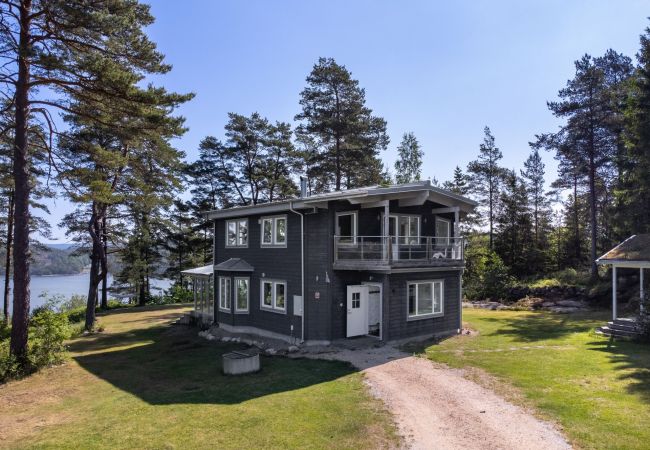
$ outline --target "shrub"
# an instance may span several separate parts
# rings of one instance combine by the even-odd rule
[[[467,298],[472,300],[491,299],[503,299],[506,295],[507,290],[513,283],[513,279],[509,273],[509,269],[495,252],[482,248],[468,253],[467,270],[464,277],[465,291]]]
[[[31,320],[29,351],[29,359],[34,368],[39,368],[55,364],[62,362],[65,356],[65,340],[71,336],[71,330],[66,315],[56,313],[52,311],[44,311],[34,316]]]

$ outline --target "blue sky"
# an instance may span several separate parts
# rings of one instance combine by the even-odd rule
[[[504,155],[503,166],[519,169],[530,151],[528,144],[536,133],[554,130],[558,125],[545,106],[573,75],[573,62],[586,53],[602,55],[609,47],[633,57],[638,48],[639,36],[649,23],[650,10],[648,1],[580,1],[558,0],[517,1],[288,1],[272,0],[242,1],[156,0],[149,2],[156,20],[148,32],[173,67],[171,73],[153,80],[171,90],[196,93],[196,98],[178,111],[187,118],[188,133],[175,143],[194,160],[200,140],[207,135],[222,137],[228,111],[249,114],[256,111],[274,121],[293,121],[307,74],[320,56],[331,57],[347,67],[366,90],[367,105],[387,120],[391,144],[381,158],[392,167],[402,133],[413,131],[424,149],[423,176],[447,180],[457,164],[463,167],[476,156],[485,125],[490,126]],[[61,199],[52,202],[50,221],[54,226],[71,207]],[[555,176],[555,163],[551,154],[544,154],[550,182]],[[64,241],[64,231],[54,228],[54,236]]]

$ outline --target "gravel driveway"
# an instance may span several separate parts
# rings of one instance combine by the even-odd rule
[[[524,409],[508,402],[491,391],[464,377],[462,371],[436,365],[427,359],[411,356],[388,345],[382,347],[356,350],[341,349],[326,353],[301,355],[316,358],[348,361],[363,372],[373,395],[383,400],[394,416],[407,447],[414,449],[522,449],[533,450],[570,449],[571,447],[557,429],[550,424],[538,419]]]

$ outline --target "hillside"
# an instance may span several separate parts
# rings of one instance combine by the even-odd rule
[[[33,248],[33,253],[31,271],[31,275],[71,275],[81,273],[89,263],[89,259],[87,255],[78,255],[74,253],[72,248],[57,248],[49,245],[45,247]],[[3,249],[0,253],[0,268],[4,275],[6,253]]]

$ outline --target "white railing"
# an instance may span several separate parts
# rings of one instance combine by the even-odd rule
[[[463,260],[464,242],[463,238],[431,237],[427,236],[413,237],[373,236],[334,236],[334,255],[335,261],[378,261],[382,262],[397,261],[429,261],[434,262],[438,260]]]

